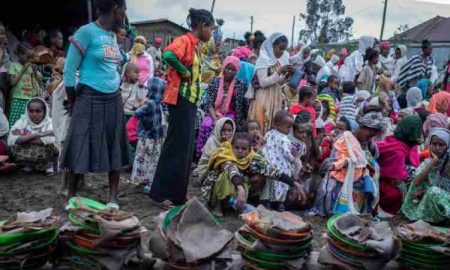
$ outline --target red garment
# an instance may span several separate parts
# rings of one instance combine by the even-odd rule
[[[326,136],[328,137],[325,137],[321,145],[321,154],[319,162],[320,162],[321,165],[326,159],[330,157],[333,145],[333,141],[331,137],[330,136]]]
[[[128,138],[130,143],[136,143],[138,140],[139,139],[137,134],[138,124],[138,119],[136,116],[132,116],[128,121],[126,124],[126,130]]]
[[[289,111],[293,116],[297,115],[298,112],[303,111],[307,111],[311,113],[313,122],[313,134],[315,138],[317,137],[316,122],[316,112],[314,108],[314,107],[311,106],[305,107],[301,105],[298,102],[290,108]]]
[[[431,158],[431,154],[429,148],[425,149],[425,150],[420,152],[419,156],[420,160],[420,162],[422,162],[427,159],[430,158]]]
[[[401,191],[397,188],[397,181],[406,181],[410,177],[406,167],[406,165],[410,165],[414,167],[418,167],[420,163],[418,150],[417,146],[410,147],[408,145],[392,136],[388,136],[384,141],[377,142],[380,155],[377,161],[379,165],[381,178],[380,179],[380,205],[383,210],[391,214],[397,214],[400,209],[403,198]]]
[[[196,47],[200,40],[191,33],[188,33],[175,39],[164,51],[170,51],[174,53],[182,64],[188,67],[192,66],[194,60]],[[167,75],[167,85],[164,94],[163,98],[163,102],[167,104],[176,105],[177,103],[178,96],[180,84],[182,79],[180,74],[172,67],[169,67]]]
[[[344,65],[344,61],[343,60],[339,60],[337,64],[338,68],[339,68]]]

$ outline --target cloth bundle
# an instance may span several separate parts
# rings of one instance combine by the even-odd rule
[[[234,234],[246,265],[249,269],[302,269],[308,258],[312,248],[313,232],[310,224],[303,221],[300,217],[288,212],[283,212],[269,211],[260,205],[256,210],[246,214],[242,217],[246,224]]]
[[[231,259],[231,248],[229,244],[233,239],[233,234],[222,227],[209,211],[198,199],[194,198],[189,201],[184,205],[173,208],[169,211],[161,214],[161,220],[150,241],[150,250],[153,254],[153,256],[164,261],[173,269],[228,269]]]
[[[57,245],[58,227],[59,217],[53,215],[53,210],[50,208],[36,212],[19,212],[4,222],[0,222],[0,269],[37,269],[46,264],[48,260],[52,257],[54,251]]]
[[[342,215],[336,215],[330,218],[327,223],[328,234],[327,237],[327,245],[321,249],[318,263],[337,266],[347,269],[366,269],[370,270],[383,269],[390,261],[396,257],[396,249],[400,245],[398,241],[394,241],[393,235],[388,222],[373,222],[352,214],[346,214]]]
[[[90,199],[77,197],[70,200],[67,208],[69,221],[60,229],[60,238],[63,245],[67,248],[67,252],[64,253],[60,262],[59,266],[68,266],[77,269],[97,269],[120,270],[132,260],[138,258],[140,249],[142,235],[146,233],[146,229],[142,227],[137,217],[130,213],[122,211],[109,209],[103,204]]]
[[[399,258],[397,260],[400,264],[413,269],[449,269],[450,265],[450,229],[441,227],[433,226],[423,221],[417,221],[410,224],[405,224],[397,226],[396,231],[396,236],[402,241],[402,247]]]

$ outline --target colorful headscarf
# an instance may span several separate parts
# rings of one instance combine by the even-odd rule
[[[406,96],[407,103],[407,107],[416,108],[421,106],[423,101],[422,92],[420,88],[416,87],[412,87],[407,91]]]
[[[448,129],[444,128],[432,128],[430,131],[430,133],[427,139],[427,143],[430,144],[431,144],[431,138],[434,136],[436,136],[444,142],[447,146],[447,150],[450,150],[450,132]]]
[[[160,45],[162,44],[162,39],[158,37],[154,39],[154,43]]]
[[[231,143],[227,141],[221,144],[220,147],[213,151],[208,166],[209,170],[215,170],[219,168],[223,163],[228,162],[232,162],[241,170],[245,170],[249,167],[251,162],[255,157],[260,157],[252,149],[246,157],[242,159],[238,159],[233,152]]]
[[[233,80],[230,84],[227,92],[227,96],[225,101],[223,100],[224,94],[224,78],[223,74],[220,78],[219,86],[217,94],[217,97],[215,101],[215,109],[217,113],[221,114],[221,116],[225,115],[229,110],[230,105],[235,92],[235,84],[236,80],[234,77]],[[223,64],[222,67],[222,73],[228,65],[232,65],[236,68],[237,72],[236,74],[239,72],[240,68],[240,62],[239,58],[232,56],[230,56],[225,59]]]
[[[359,125],[378,130],[380,130],[384,129],[387,125],[387,119],[383,116],[381,112],[370,112],[365,114],[359,118]]]
[[[329,117],[334,121],[336,120],[337,116],[335,104],[333,97],[327,94],[322,94],[318,96],[318,98],[322,103],[323,105],[323,102],[327,102],[329,110]]]
[[[331,49],[326,53],[325,60],[327,61],[331,60],[331,59],[335,54],[336,56],[336,51],[335,49]]]
[[[422,138],[422,120],[417,116],[406,116],[399,122],[394,132],[394,137],[399,140],[404,142],[410,145],[416,145],[420,143],[420,139]]]
[[[132,48],[130,52],[131,60],[132,63],[135,63],[137,57],[145,53],[146,49],[145,44],[147,44],[145,37],[141,36],[137,36],[134,41],[133,47]]]
[[[450,93],[445,91],[442,91],[435,94],[431,97],[429,106],[428,107],[428,111],[432,113],[441,112],[441,113],[445,112],[448,117],[448,112],[450,105]]]
[[[430,115],[429,115],[425,121],[423,125],[423,132],[425,136],[428,136],[429,135],[429,131],[434,128],[443,128],[447,129],[448,127],[447,116],[443,114],[439,113],[434,113]]]
[[[432,82],[428,79],[423,79],[418,82],[417,87],[421,89],[422,93],[423,99],[426,100],[429,98],[428,95],[428,89],[431,83]]]

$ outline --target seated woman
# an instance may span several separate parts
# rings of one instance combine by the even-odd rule
[[[202,154],[197,167],[194,171],[194,175],[196,175],[201,181],[204,177],[207,170],[208,165],[211,155],[213,151],[220,147],[221,143],[227,141],[231,141],[236,131],[236,127],[235,123],[232,119],[227,117],[224,117],[218,120],[211,135],[208,139],[203,149]]]
[[[269,181],[277,180],[300,189],[299,183],[294,182],[294,180],[272,166],[261,156],[255,153],[251,148],[252,136],[247,133],[237,133],[233,138],[232,143],[228,142],[224,142],[212,155],[208,165],[208,174],[202,184],[202,196],[214,210],[212,212],[218,216],[223,216],[223,208],[229,198],[237,198],[236,211],[241,212],[246,204],[247,198],[257,192],[261,192],[266,180]]]
[[[223,75],[212,80],[207,89],[206,96],[203,108],[207,115],[203,120],[200,126],[197,142],[196,153],[197,157],[201,157],[203,148],[218,120],[224,117],[229,117],[235,121],[238,126],[241,126],[245,120],[247,115],[247,105],[244,96],[247,89],[242,81],[236,79],[235,77],[240,68],[240,62],[238,58],[231,56],[225,59],[222,69],[223,69]]]
[[[396,215],[400,209],[403,199],[406,194],[409,185],[409,181],[413,174],[415,168],[419,167],[419,157],[418,146],[422,137],[422,124],[421,119],[417,116],[407,116],[400,121],[395,130],[393,136],[389,136],[383,141],[377,143],[380,155],[378,161],[380,168],[380,208],[389,214]]]
[[[375,145],[371,141],[384,127],[387,120],[383,116],[379,107],[367,107],[359,119],[359,127],[353,132],[346,131],[336,139],[330,158],[329,167],[325,176],[322,181],[316,197],[315,205],[310,213],[325,216],[342,212],[338,207],[339,203],[338,199],[346,177],[353,177],[353,194],[345,194],[353,197],[355,211],[362,213],[371,213],[378,200],[379,192],[375,184],[377,181],[377,166],[375,160],[378,155],[378,151]],[[347,193],[344,189],[342,192]],[[350,161],[353,166],[350,166]]]
[[[55,142],[56,140],[54,134],[52,123],[47,105],[43,99],[36,97],[27,102],[27,113],[18,121],[12,126],[8,139],[8,144],[11,148],[12,154],[15,160],[18,164],[23,166],[23,170],[30,172],[34,169],[38,171],[46,171],[47,174],[54,175],[54,163],[58,156],[59,152]]]
[[[447,129],[439,128],[435,128],[430,131],[428,139],[431,151],[431,158],[427,159],[421,163],[420,167],[417,169],[414,180],[410,187],[405,200],[401,208],[401,212],[410,220],[422,220],[433,223],[438,223],[450,220],[450,175],[448,169],[450,142],[450,133]]]
[[[423,123],[423,130],[424,138],[428,138],[429,136],[429,132],[434,128],[441,128],[448,129],[449,125],[447,120],[447,116],[443,114],[439,113],[433,113],[427,116],[427,117]],[[422,162],[426,159],[431,157],[429,147],[425,145],[420,153],[420,161]]]

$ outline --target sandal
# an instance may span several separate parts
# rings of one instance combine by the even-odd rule
[[[120,209],[119,205],[116,203],[111,203],[111,202],[107,204],[107,206],[109,209],[118,210]]]
[[[168,200],[164,200],[166,201],[158,202],[155,201],[155,204],[160,208],[164,210],[169,210],[176,206],[170,201]]]

